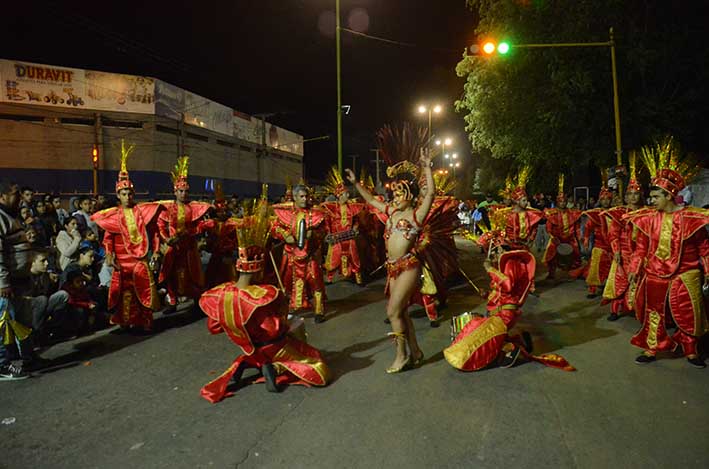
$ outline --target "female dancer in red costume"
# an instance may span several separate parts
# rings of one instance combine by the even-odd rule
[[[419,364],[423,358],[423,353],[418,345],[413,324],[407,310],[411,297],[419,286],[419,280],[421,273],[421,263],[413,252],[421,227],[421,223],[427,216],[434,200],[435,190],[427,191],[416,207],[415,202],[418,191],[415,180],[401,179],[392,184],[394,200],[389,204],[379,201],[357,181],[353,172],[349,168],[346,172],[348,181],[354,184],[358,192],[369,205],[382,212],[388,217],[384,234],[387,251],[387,288],[389,292],[389,298],[387,306],[387,315],[391,323],[392,331],[389,335],[393,337],[396,345],[396,355],[393,363],[386,371],[390,373],[401,372],[413,365]],[[422,154],[420,161],[428,187],[435,187],[431,170],[431,161],[428,155]],[[405,170],[417,170],[409,160],[400,163]]]

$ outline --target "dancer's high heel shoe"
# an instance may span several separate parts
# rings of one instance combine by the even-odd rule
[[[418,356],[413,356],[412,354],[412,364],[414,367],[418,367],[422,365],[424,360],[424,354],[422,350],[419,350],[419,352]]]
[[[386,369],[386,373],[389,374],[399,373],[407,370],[411,367],[413,362],[411,355],[407,354],[405,360],[400,366],[396,367],[390,367]],[[396,346],[398,347],[400,341],[405,343],[406,339],[405,334],[401,333],[391,332],[387,335],[393,338]]]

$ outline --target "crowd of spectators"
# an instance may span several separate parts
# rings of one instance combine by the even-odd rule
[[[43,366],[45,362],[35,353],[43,347],[65,339],[89,333],[107,324],[107,282],[99,281],[103,258],[98,227],[90,219],[91,214],[110,205],[106,197],[93,198],[86,196],[72,198],[68,208],[63,208],[61,196],[53,194],[38,196],[31,187],[19,187],[3,180],[0,184],[0,320],[3,328],[13,327],[20,331],[32,331],[26,337],[20,332],[13,343],[0,343],[0,379],[13,379],[26,376],[26,371]],[[23,368],[16,364],[21,360]]]

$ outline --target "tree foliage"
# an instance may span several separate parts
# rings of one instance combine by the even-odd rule
[[[701,2],[665,2],[657,0],[579,0],[572,2],[556,0],[467,0],[468,7],[478,12],[480,20],[476,33],[479,39],[492,38],[509,41],[513,47],[508,55],[488,57],[464,54],[456,69],[459,76],[467,77],[463,96],[455,105],[465,115],[466,127],[474,151],[479,152],[482,171],[496,169],[497,165],[486,162],[486,154],[513,167],[528,163],[535,167],[537,176],[533,181],[538,188],[554,186],[557,172],[578,173],[587,172],[594,166],[610,166],[616,161],[610,51],[608,47],[517,49],[514,44],[543,43],[600,42],[609,41],[609,28],[614,26],[617,52],[623,150],[637,148],[663,133],[672,133],[695,150],[706,150],[706,143],[699,112],[709,104],[702,85],[709,77],[709,55],[701,45],[704,28]]]

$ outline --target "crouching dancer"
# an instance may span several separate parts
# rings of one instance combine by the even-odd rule
[[[478,243],[491,254],[485,262],[485,268],[491,280],[487,308],[489,317],[475,317],[464,327],[449,347],[444,350],[445,359],[454,367],[463,371],[476,371],[494,364],[504,367],[512,367],[522,354],[525,358],[569,371],[575,370],[566,360],[556,354],[546,354],[542,356],[531,356],[532,346],[530,336],[525,333],[522,338],[518,336],[510,336],[508,333],[522,313],[521,309],[533,285],[536,265],[533,255],[526,250],[509,250],[509,245],[501,233],[492,231],[480,237]]]
[[[247,368],[260,369],[269,392],[278,392],[280,385],[284,383],[323,386],[328,383],[330,374],[327,366],[316,349],[288,335],[289,329],[286,316],[287,307],[279,290],[273,285],[251,284],[263,271],[265,254],[264,247],[269,234],[270,222],[267,211],[267,203],[263,198],[253,214],[245,216],[237,228],[238,246],[238,256],[236,267],[239,277],[237,282],[228,282],[206,291],[199,300],[200,306],[208,317],[208,327],[211,334],[225,333],[243,352],[222,375],[204,386],[200,394],[210,402],[215,403],[232,394],[228,389],[230,382],[239,383],[243,372]]]

